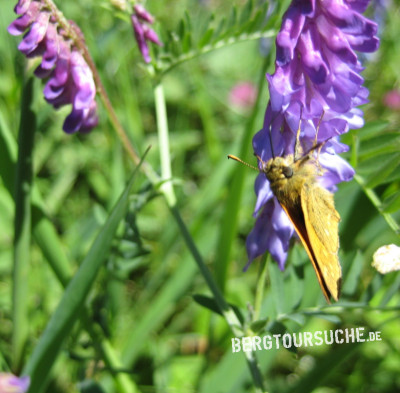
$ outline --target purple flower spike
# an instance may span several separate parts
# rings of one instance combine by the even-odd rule
[[[12,374],[8,373],[0,373],[0,393],[24,393],[28,390],[30,383],[30,378],[27,376],[21,377],[17,377]]]
[[[318,142],[324,142],[319,157],[319,163],[325,172],[319,181],[322,186],[333,192],[339,182],[351,180],[354,174],[353,168],[337,154],[345,151],[349,148],[339,142],[339,136],[352,128],[360,128],[364,124],[362,111],[355,107],[367,102],[368,90],[362,86],[363,80],[360,74],[362,68],[355,51],[372,52],[378,49],[377,25],[360,14],[367,8],[369,0],[293,0],[283,19],[281,29],[276,38],[276,53],[275,72],[271,75],[267,74],[270,96],[263,127],[253,138],[254,153],[266,162],[274,156],[283,156],[293,154],[297,129],[301,123],[300,142],[305,150],[309,149],[314,145],[316,134]],[[245,270],[255,258],[268,250],[283,270],[287,254],[290,239],[294,233],[293,226],[272,192],[266,176],[261,173],[254,184],[257,198],[254,214],[257,218],[255,225],[247,239],[247,252],[249,260]]]
[[[19,16],[8,28],[9,34],[16,35],[26,33],[17,48],[29,58],[39,56],[43,57],[41,63],[35,71],[35,75],[42,79],[49,78],[44,89],[45,99],[57,109],[62,106],[72,104],[72,111],[65,121],[63,128],[66,133],[81,132],[88,132],[98,124],[96,100],[95,102],[96,88],[91,70],[81,54],[73,44],[71,37],[67,36],[64,29],[59,25],[42,0],[20,0],[15,7],[15,11]],[[78,27],[71,22],[71,27],[79,38],[83,40],[83,36]]]
[[[136,40],[140,51],[146,63],[150,63],[151,59],[148,44],[147,42],[150,41],[154,43],[159,46],[163,46],[157,35],[155,31],[148,26],[148,24],[152,24],[154,20],[153,16],[140,4],[136,4],[134,7],[134,14],[131,15],[131,20]]]
[[[137,17],[142,20],[151,24],[155,23],[154,22],[154,17],[140,4],[136,4],[134,7],[134,12]]]

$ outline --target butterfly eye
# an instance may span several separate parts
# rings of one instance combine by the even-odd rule
[[[293,169],[291,167],[283,166],[282,168],[282,172],[286,178],[291,178],[293,175]]]

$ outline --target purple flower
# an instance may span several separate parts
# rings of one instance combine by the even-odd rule
[[[72,104],[72,110],[64,122],[63,129],[66,133],[81,132],[88,132],[98,124],[97,105],[95,100],[96,90],[92,72],[80,52],[74,45],[71,39],[60,26],[44,2],[37,0],[20,0],[14,10],[19,16],[8,28],[9,33],[13,35],[20,35],[26,31],[22,41],[17,48],[29,58],[39,56],[43,57],[41,63],[35,71],[35,75],[41,79],[49,78],[44,89],[45,99],[57,109],[62,106]],[[82,38],[82,34],[75,24],[70,24],[76,35]]]
[[[20,378],[13,375],[9,373],[0,373],[0,393],[25,393],[28,389],[30,382],[30,377],[26,376]]]
[[[135,37],[139,47],[139,49],[146,63],[150,63],[151,59],[149,52],[149,48],[147,42],[150,41],[154,43],[159,46],[162,46],[157,34],[147,24],[153,24],[155,18],[141,5],[137,3],[134,7],[134,14],[131,15],[131,20],[134,31]]]
[[[293,154],[297,129],[301,123],[300,141],[305,150],[313,146],[317,134],[317,142],[325,142],[319,155],[319,163],[326,170],[319,180],[323,187],[335,192],[337,183],[353,179],[354,171],[348,163],[336,154],[346,151],[348,147],[339,141],[339,136],[352,128],[360,128],[364,124],[362,111],[355,107],[367,102],[368,90],[362,86],[363,80],[360,74],[362,68],[355,51],[372,52],[378,48],[377,25],[360,14],[368,7],[369,0],[293,0],[283,19],[281,29],[276,38],[276,67],[273,75],[267,74],[270,96],[265,115],[263,128],[252,138],[254,151],[264,162],[275,156],[284,156]],[[295,232],[282,208],[272,193],[269,182],[261,172],[256,179],[255,188],[257,199],[254,214],[257,218],[255,226],[247,239],[247,250],[249,262],[268,250],[283,270],[286,261],[290,238]]]

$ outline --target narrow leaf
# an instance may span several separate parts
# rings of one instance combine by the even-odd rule
[[[33,99],[33,77],[29,77],[24,86],[21,107],[21,114],[18,138],[18,159],[16,169],[15,189],[14,248],[13,279],[13,308],[12,313],[13,325],[12,348],[14,370],[20,370],[28,336],[28,316],[27,303],[28,295],[27,282],[29,275],[31,230],[31,195],[33,175],[33,157],[34,139],[36,124],[36,118],[35,113],[31,110]]]
[[[31,379],[31,383],[28,393],[39,393],[43,391],[52,366],[60,351],[63,343],[71,330],[75,321],[79,318],[87,296],[93,284],[99,270],[106,258],[119,223],[125,214],[128,206],[129,198],[129,194],[138,170],[139,165],[135,170],[125,189],[96,238],[86,257],[82,263],[78,271],[68,285],[58,306],[47,325],[35,349],[24,370],[24,374],[30,375]]]
[[[239,19],[239,23],[242,25],[246,23],[251,19],[251,15],[254,7],[253,1],[251,0],[249,0],[245,6],[244,6],[241,14]]]
[[[200,40],[199,41],[198,46],[200,49],[207,45],[211,40],[213,36],[214,32],[214,30],[213,28],[209,28],[204,34]]]
[[[392,213],[396,212],[400,210],[400,191],[397,192],[386,199],[384,200],[383,205],[383,211],[386,213]]]
[[[366,182],[366,186],[370,188],[374,188],[380,184],[385,183],[389,175],[397,169],[397,172],[400,165],[400,154],[394,154],[392,158],[388,161],[384,167],[379,167],[379,171],[375,171],[369,175]]]

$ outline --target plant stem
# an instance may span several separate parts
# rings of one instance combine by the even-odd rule
[[[216,284],[209,270],[205,264],[195,244],[194,245],[193,239],[181,217],[180,213],[176,207],[170,207],[171,212],[175,219],[183,236],[184,240],[192,255],[199,269],[212,293],[216,302],[232,331],[235,335],[240,336],[244,334],[241,328],[241,323],[233,310],[225,300],[220,290]]]
[[[159,144],[161,171],[161,179],[162,183],[160,189],[167,200],[169,207],[174,207],[176,204],[176,198],[173,187],[172,180],[171,162],[169,140],[169,134],[165,98],[163,88],[161,83],[158,83],[155,87],[154,91],[157,120],[157,124]]]
[[[267,393],[267,392],[264,387],[263,379],[259,368],[255,354],[255,351],[246,351],[245,354],[248,365],[253,379],[255,388],[257,393]]]
[[[264,294],[265,283],[267,274],[267,263],[269,260],[269,255],[271,254],[265,254],[262,258],[260,265],[256,291],[255,298],[253,321],[257,321],[260,317],[260,313]]]
[[[233,310],[225,300],[203,260],[176,206],[176,198],[171,180],[172,176],[169,147],[168,128],[165,100],[162,86],[159,82],[154,89],[157,118],[158,133],[160,145],[160,155],[162,178],[163,183],[159,189],[164,197],[171,212],[176,221],[186,243],[195,260],[221,311],[228,324],[231,328],[233,333],[237,336],[243,335],[243,330],[240,321]],[[59,12],[51,0],[45,0],[50,7],[55,10],[55,14],[59,15],[59,21],[68,31],[73,39],[76,46],[82,53],[93,74],[98,93],[109,116],[111,122],[128,154],[136,165],[140,162],[139,156],[133,147],[126,132],[118,119],[99,76],[98,72],[84,41],[74,30],[71,26]],[[262,386],[262,381],[260,373],[253,354],[247,359],[256,386]],[[160,178],[158,175],[148,163],[144,162],[141,169],[154,186],[158,186],[160,182]]]
[[[165,182],[161,187],[161,191],[165,197],[169,208],[178,225],[186,244],[189,249],[215,300],[221,312],[235,336],[243,336],[243,328],[241,323],[234,311],[225,300],[223,294],[216,283],[210,271],[205,264],[181,216],[179,211],[176,206],[176,199],[171,181],[172,176],[169,147],[168,128],[165,100],[163,92],[162,86],[160,83],[155,86],[155,103],[156,107],[158,131],[160,150],[160,155],[162,178]],[[252,375],[256,388],[259,393],[264,392],[262,377],[256,360],[255,353],[246,353],[246,359]]]

